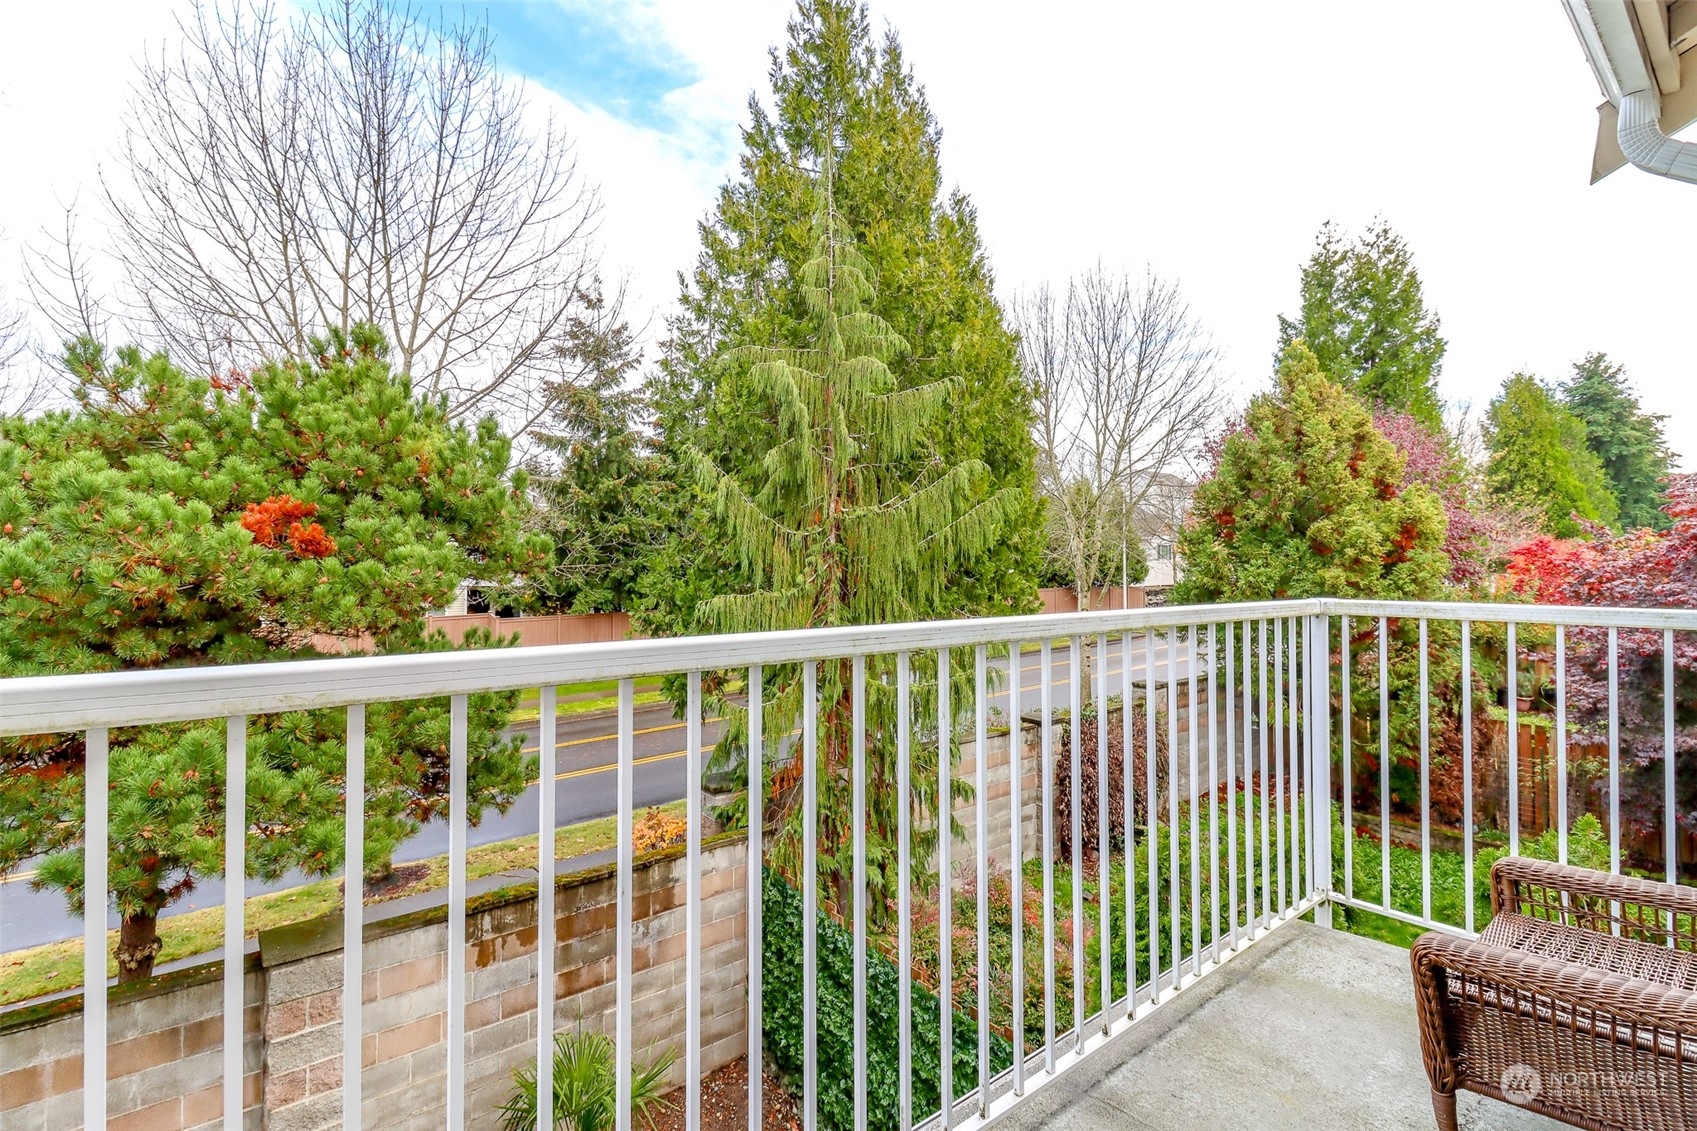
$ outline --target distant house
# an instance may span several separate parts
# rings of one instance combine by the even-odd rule
[[[1146,591],[1154,592],[1170,588],[1182,575],[1182,563],[1177,546],[1178,536],[1187,515],[1195,485],[1177,476],[1158,472],[1133,519],[1138,538],[1144,546],[1148,570],[1144,582]]]

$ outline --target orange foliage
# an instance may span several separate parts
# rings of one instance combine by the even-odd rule
[[[633,850],[638,853],[653,851],[682,843],[686,839],[688,826],[684,818],[668,813],[657,807],[650,807],[636,823],[633,833]]]
[[[290,550],[298,557],[319,559],[335,554],[336,544],[320,524],[302,522],[316,515],[316,506],[285,494],[269,497],[261,503],[249,504],[244,510],[241,525],[253,535],[255,543],[266,548],[279,548],[286,542]]]

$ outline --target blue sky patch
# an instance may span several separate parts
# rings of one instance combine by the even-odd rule
[[[664,130],[672,123],[663,103],[666,94],[697,81],[699,75],[693,64],[658,34],[652,22],[641,17],[634,4],[601,0],[550,0],[546,2],[492,4],[485,10],[489,26],[497,37],[496,54],[503,68],[516,72],[579,105],[592,106],[631,124]]]

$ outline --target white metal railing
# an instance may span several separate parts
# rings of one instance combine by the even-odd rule
[[[1607,631],[1609,862],[1621,868],[1618,634],[1660,632],[1663,652],[1665,857],[1669,880],[1677,877],[1674,633],[1697,630],[1697,611],[1313,599],[534,648],[0,680],[0,736],[82,731],[86,740],[85,892],[89,909],[108,902],[109,733],[115,728],[225,718],[230,806],[225,835],[226,876],[244,872],[247,717],[291,709],[347,710],[346,891],[361,890],[366,704],[447,696],[450,702],[448,955],[447,1125],[465,1120],[467,696],[540,686],[540,749],[557,750],[558,685],[617,679],[617,1010],[619,1129],[630,1127],[633,945],[634,679],[684,674],[688,801],[686,1121],[697,1122],[701,1056],[702,672],[746,672],[750,790],[764,792],[763,762],[801,758],[805,1122],[818,1126],[819,675],[822,662],[850,661],[852,870],[854,1126],[868,1126],[868,661],[876,657],[894,684],[898,884],[896,914],[899,1033],[912,1034],[914,941],[915,751],[934,752],[945,766],[957,732],[975,738],[974,843],[959,864],[978,879],[974,955],[952,952],[954,837],[937,838],[939,986],[956,1007],[976,1004],[977,1088],[962,1093],[952,1082],[955,1009],[940,1010],[939,1111],[914,1111],[912,1041],[899,1042],[899,1125],[974,1128],[995,1120],[1272,930],[1311,911],[1324,924],[1338,905],[1425,927],[1473,932],[1474,756],[1472,681],[1477,626],[1505,626],[1509,852],[1520,852],[1516,631],[1534,625],[1554,628],[1559,854],[1567,857],[1568,632],[1575,627]],[[1454,622],[1460,629],[1465,921],[1445,923],[1433,914],[1429,625]],[[1418,913],[1392,905],[1390,626],[1417,622],[1421,889]],[[1377,652],[1377,719],[1364,719],[1377,741],[1381,900],[1355,898],[1355,685]],[[1011,1061],[1003,1071],[991,1060],[994,981],[983,968],[989,951],[992,805],[1010,805]],[[1036,653],[1040,798],[1036,827],[1024,828],[1023,743],[1011,740],[1009,796],[993,799],[987,758],[990,710],[1002,701],[1018,735],[1026,657]],[[84,930],[84,1119],[90,1129],[106,1123],[106,929],[103,915],[89,913]],[[343,987],[344,1127],[361,1126],[362,909],[353,898],[344,920]],[[762,866],[769,846],[759,821],[749,822],[749,1126],[761,1122]],[[241,1126],[242,963],[224,964],[224,1114],[227,1128]],[[803,683],[799,754],[768,720],[768,673],[799,665]],[[553,884],[539,884],[538,1018],[553,1016],[556,938]],[[1081,741],[1088,707],[1094,708],[1098,796],[1082,797]],[[1071,921],[1071,1016],[1060,1016],[1057,959],[1065,912]],[[915,716],[916,665],[934,665],[935,730]],[[225,897],[225,956],[241,956],[245,911],[238,895]],[[1027,864],[1042,874],[1040,938],[1026,939]],[[972,663],[970,710],[951,705],[951,664]],[[1026,1001],[1027,944],[1043,947],[1041,1002]],[[952,1000],[957,958],[978,969],[976,1002]],[[1057,829],[1057,759],[1066,758],[1070,830]],[[1343,884],[1333,889],[1333,804],[1342,805]],[[1109,782],[1105,758],[1116,725],[1126,754],[1121,780]],[[539,801],[541,828],[555,827],[555,796],[544,771]],[[952,814],[951,775],[938,775],[931,811]],[[538,874],[554,875],[554,837],[538,836]],[[1114,898],[1122,900],[1123,969],[1114,970]],[[1057,868],[1071,865],[1071,907],[1056,908]],[[550,1127],[550,1072],[539,1073],[540,1127]],[[1334,646],[1367,626],[1349,662],[1334,661]],[[551,1064],[551,1025],[537,1025],[538,1064]],[[1094,802],[1099,842],[1084,845],[1082,813]],[[1124,805],[1124,842],[1109,840],[1113,804]],[[1065,685],[1066,741],[1057,747],[1057,692]],[[1093,860],[1099,869],[1095,907],[1087,907],[1084,879]],[[1041,1014],[1041,1042],[1027,1041],[1028,1006]],[[1148,757],[1139,781],[1131,754],[1139,731]],[[1007,686],[996,687],[998,657],[1009,656]],[[1099,961],[1087,971],[1090,915]],[[1056,859],[1060,833],[1069,831],[1070,860]],[[1164,735],[1165,784],[1154,752]],[[1140,789],[1148,819],[1132,820]],[[1066,653],[1066,679],[1057,678],[1057,651]]]

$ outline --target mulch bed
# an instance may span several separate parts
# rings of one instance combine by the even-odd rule
[[[747,1131],[747,1058],[743,1057],[709,1074],[702,1081],[699,1131]],[[763,1128],[767,1131],[798,1131],[802,1128],[801,1109],[798,1101],[788,1093],[770,1072],[763,1074]],[[654,1131],[691,1131],[685,1127],[682,1089],[676,1089],[665,1097],[672,1106],[654,1119]]]
[[[427,862],[396,865],[387,875],[377,880],[366,882],[363,889],[364,899],[390,899],[406,893],[417,884],[429,876],[430,868]],[[345,895],[345,879],[338,884],[338,891]]]

